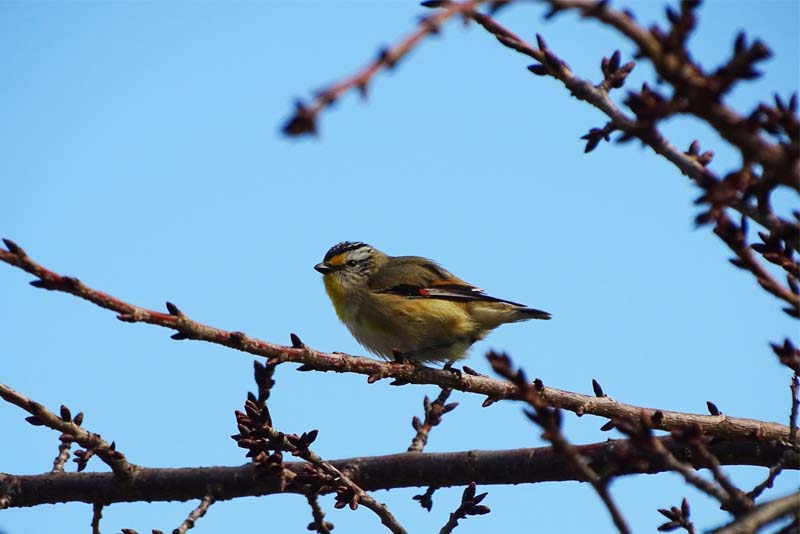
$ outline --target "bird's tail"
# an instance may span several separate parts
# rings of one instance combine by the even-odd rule
[[[542,310],[541,310],[526,307],[516,310],[522,316],[520,320],[534,319],[547,320],[551,320],[551,314]]]
[[[489,302],[479,306],[472,307],[471,319],[486,333],[502,324],[537,319],[547,320],[551,318],[550,313],[540,310],[526,307],[515,303],[503,302]]]

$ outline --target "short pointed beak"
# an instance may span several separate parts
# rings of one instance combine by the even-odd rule
[[[314,269],[320,273],[324,275],[333,272],[335,269],[332,267],[323,262],[324,263],[319,263],[314,266]]]

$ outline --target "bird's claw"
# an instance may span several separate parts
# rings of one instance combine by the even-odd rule
[[[455,374],[458,379],[462,378],[463,375],[462,370],[454,367],[453,366],[455,362],[454,360],[451,360],[444,364],[442,371],[448,371],[454,374]]]

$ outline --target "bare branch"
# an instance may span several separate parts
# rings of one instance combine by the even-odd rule
[[[484,515],[490,513],[489,507],[480,504],[487,495],[485,492],[476,496],[476,486],[475,482],[471,482],[463,492],[461,502],[458,508],[450,514],[448,521],[440,530],[440,534],[450,534],[458,524],[459,519],[464,519],[469,516],[474,515]]]
[[[251,354],[266,357],[268,361],[301,363],[300,371],[328,371],[368,375],[370,381],[388,378],[416,384],[430,384],[451,389],[481,394],[493,400],[522,398],[519,388],[505,381],[465,373],[459,374],[412,364],[401,364],[337,353],[327,353],[314,350],[304,345],[298,347],[279,345],[249,337],[241,332],[232,332],[206,325],[192,320],[171,303],[169,313],[158,312],[130,304],[105,293],[90,288],[75,278],[65,277],[47,269],[30,259],[22,248],[13,244],[8,251],[0,249],[0,260],[39,277],[33,284],[47,289],[69,293],[104,308],[117,312],[119,320],[152,324],[177,331],[172,339],[195,339],[218,344]],[[606,397],[601,398],[545,387],[539,393],[548,405],[571,411],[580,415],[589,414],[607,418],[638,418],[643,411],[652,418],[654,428],[669,431],[683,428],[689,425],[697,425],[705,435],[728,439],[789,440],[790,428],[784,425],[750,419],[732,417],[726,414],[716,416],[693,414],[628,405]]]
[[[317,92],[312,104],[306,105],[298,101],[293,116],[288,119],[282,129],[285,134],[292,136],[307,134],[315,134],[317,130],[316,122],[319,114],[346,93],[354,89],[358,90],[362,96],[366,96],[369,85],[377,74],[385,69],[391,69],[426,37],[438,33],[442,25],[450,19],[458,15],[469,16],[480,4],[488,0],[471,0],[463,2],[437,2],[443,8],[434,15],[423,17],[415,30],[392,47],[382,49],[374,60],[353,75]]]
[[[133,479],[124,481],[107,472],[44,473],[37,475],[0,475],[0,501],[6,495],[14,496],[8,506],[24,507],[65,502],[105,503],[134,502],[146,498],[151,502],[201,500],[212,486],[217,500],[282,493],[307,493],[305,487],[282,484],[280,477],[263,476],[263,471],[256,463],[233,467],[157,468],[140,467]],[[550,446],[530,449],[409,454],[405,452],[386,456],[362,457],[327,461],[339,471],[348,473],[352,481],[366,491],[411,487],[435,486],[440,487],[465,486],[473,481],[480,485],[533,483],[572,480],[587,481],[571,469],[565,459]],[[576,451],[596,472],[613,476],[670,471],[671,466],[650,461],[649,456],[630,440],[622,439],[575,446]],[[773,466],[786,453],[785,469],[800,470],[800,454],[789,447],[773,442],[731,441],[722,440],[708,447],[723,465]],[[688,445],[678,443],[670,437],[656,438],[677,460],[699,469],[706,466]],[[282,466],[296,476],[307,473],[308,462],[285,462]],[[336,490],[328,487],[325,492],[330,493]]]
[[[620,109],[609,96],[609,88],[606,82],[596,86],[591,81],[582,79],[572,72],[567,63],[556,56],[546,45],[536,49],[489,16],[478,12],[473,12],[473,18],[503,45],[535,60],[541,64],[528,67],[535,74],[552,76],[561,82],[576,98],[585,101],[605,114],[611,121],[602,129],[596,129],[591,136],[586,136],[592,143],[590,150],[603,138],[607,138],[609,134],[615,130],[623,131],[627,136],[638,138],[655,152],[674,164],[683,174],[689,177],[702,187],[708,187],[722,180],[706,167],[711,160],[704,155],[681,151],[661,134],[654,122],[641,123]],[[774,232],[783,229],[784,222],[772,213],[761,209],[745,200],[732,200],[730,207]],[[800,251],[800,240],[793,238],[790,242],[795,251]],[[623,67],[625,75],[634,67],[630,62]],[[541,45],[545,41],[537,36]]]
[[[130,463],[126,460],[123,454],[116,450],[115,444],[109,444],[98,434],[88,432],[79,425],[83,418],[76,416],[75,420],[71,420],[70,415],[62,405],[62,417],[57,416],[38,403],[13,390],[4,384],[0,384],[0,397],[30,413],[31,417],[25,418],[28,422],[36,426],[43,425],[66,434],[68,441],[74,441],[86,448],[85,454],[89,456],[96,454],[110,467],[116,476],[124,479],[133,478],[139,467]],[[81,465],[79,461],[79,470]]]
[[[789,304],[790,315],[800,318],[800,295],[794,293],[788,287],[784,287],[755,257],[747,243],[744,228],[734,223],[720,206],[713,206],[707,214],[709,220],[717,220],[713,232],[737,255],[738,261],[734,264],[740,268],[751,272],[761,287],[771,294]]]
[[[712,531],[716,534],[750,534],[755,532],[760,528],[786,517],[793,517],[796,521],[800,515],[800,492],[799,492],[761,504],[748,514],[738,518],[730,524]]]
[[[729,496],[722,488],[710,481],[705,479],[697,472],[697,468],[688,462],[679,460],[665,447],[661,441],[653,439],[652,449],[655,454],[660,457],[669,470],[679,473],[688,483],[704,493],[714,498],[723,504],[729,502]]]
[[[333,529],[333,524],[325,520],[325,514],[319,503],[317,494],[308,494],[306,497],[312,512],[313,521],[307,526],[307,530],[316,532],[319,534],[330,534]]]
[[[682,527],[688,534],[696,534],[696,530],[693,523],[690,520],[690,507],[687,499],[683,498],[680,508],[674,506],[669,509],[658,509],[659,512],[670,521],[659,526],[657,530],[660,532],[668,532]]]
[[[791,397],[791,403],[789,427],[790,428],[789,441],[792,443],[797,443],[797,434],[798,428],[797,424],[798,416],[798,408],[800,408],[800,400],[799,396],[800,386],[800,378],[796,372],[791,379],[790,385]]]
[[[100,526],[100,522],[102,518],[103,503],[95,502],[93,505],[93,511],[91,523],[92,530],[92,534],[101,534]]]
[[[724,104],[720,96],[731,84],[720,86],[719,81],[703,72],[702,68],[692,60],[685,46],[685,38],[675,43],[673,32],[667,33],[656,27],[646,30],[624,12],[613,9],[604,2],[593,0],[545,0],[550,4],[554,12],[569,9],[578,9],[583,16],[595,19],[612,27],[635,43],[639,48],[641,54],[650,60],[661,78],[672,84],[679,96],[684,97],[688,111],[709,124],[725,139],[740,150],[745,161],[756,161],[776,174],[785,176],[784,182],[797,190],[800,185],[800,167],[797,163],[796,153],[778,143],[770,143],[755,130],[740,127],[746,123],[746,119]],[[757,42],[752,62],[762,60],[769,56],[770,52],[763,43]],[[693,27],[695,17],[689,8],[685,14],[686,20]],[[673,28],[679,23],[673,22]]]
[[[711,209],[697,218],[698,222],[718,221],[714,232],[737,254],[736,266],[750,271],[765,290],[788,303],[790,316],[800,317],[800,296],[791,285],[784,287],[755,259],[745,240],[745,232],[730,221],[723,208],[730,206],[770,230],[770,234],[764,237],[765,245],[756,245],[766,259],[783,267],[788,273],[790,281],[800,267],[792,258],[789,247],[800,251],[797,226],[782,220],[762,206],[757,207],[747,201],[747,194],[756,190],[752,172],[732,173],[723,180],[709,171],[710,153],[700,154],[696,141],[687,152],[678,151],[656,128],[657,120],[676,111],[645,85],[640,95],[631,95],[627,102],[637,115],[635,119],[622,112],[609,97],[609,83],[620,87],[632,67],[619,68],[619,53],[615,52],[611,59],[603,58],[602,66],[606,81],[596,86],[577,77],[561,59],[547,47],[541,36],[537,36],[539,48],[535,48],[486,15],[474,13],[472,17],[504,45],[539,62],[529,68],[534,74],[551,76],[561,81],[574,96],[589,103],[606,114],[612,120],[603,129],[594,128],[584,138],[588,140],[586,151],[593,149],[614,130],[621,130],[629,138],[637,138],[674,164],[707,192],[700,199],[712,203]],[[606,7],[592,1],[592,15],[604,11]],[[760,190],[767,191],[769,183],[759,183]],[[781,238],[787,243],[787,250],[780,248]],[[764,203],[767,193],[763,192],[760,201]],[[788,162],[795,161],[791,157],[791,153],[787,153]],[[555,0],[554,5],[558,4],[557,10],[564,7]]]
[[[63,472],[65,463],[70,457],[72,441],[70,440],[68,436],[64,436],[59,443],[58,452],[57,456],[54,458],[52,472]]]
[[[287,480],[297,486],[307,485],[312,482],[318,491],[326,486],[337,489],[336,509],[349,505],[354,511],[360,503],[377,515],[385,526],[395,534],[405,534],[405,530],[385,505],[377,501],[360,487],[347,475],[312,451],[309,446],[315,441],[318,434],[317,430],[305,432],[300,436],[285,434],[276,430],[272,425],[272,421],[266,402],[275,383],[273,376],[277,364],[273,361],[263,365],[259,362],[254,362],[254,375],[258,390],[258,395],[248,394],[243,411],[236,411],[237,426],[239,431],[233,438],[239,447],[248,449],[248,455],[255,464],[268,474],[280,473],[281,490],[288,490]],[[282,451],[286,451],[311,463],[317,469],[312,469],[300,476],[287,471],[282,462]],[[295,335],[293,339],[294,344],[302,344]]]
[[[192,510],[188,516],[179,527],[173,530],[173,534],[186,534],[186,532],[194,527],[197,520],[205,515],[208,509],[216,500],[214,496],[206,494],[196,508]]]
[[[723,509],[738,512],[751,509],[751,501],[741,502],[741,496],[731,494],[723,484],[710,481],[701,476],[692,463],[680,460],[665,447],[663,443],[653,435],[651,421],[646,415],[642,414],[638,420],[629,419],[625,420],[619,419],[614,419],[614,425],[618,430],[631,438],[640,448],[641,452],[651,454],[658,464],[666,466],[670,470],[678,473],[684,478],[686,482],[720,502]],[[701,436],[696,428],[688,427],[682,431],[673,431],[673,437],[689,445],[694,453],[703,460],[705,465],[718,471],[719,460],[710,451],[706,450]]]
[[[555,450],[565,459],[573,471],[579,474],[580,478],[588,481],[603,502],[620,534],[627,534],[631,532],[629,527],[621,512],[612,498],[608,490],[608,480],[600,477],[597,473],[580,454],[577,448],[570,444],[561,431],[561,415],[559,410],[550,406],[540,393],[543,388],[541,382],[530,383],[522,369],[514,370],[513,365],[509,357],[505,354],[490,352],[487,357],[494,371],[519,388],[523,393],[523,400],[536,411],[526,412],[527,416],[544,430],[542,438],[550,442]]]
[[[753,500],[757,499],[765,490],[771,488],[778,475],[783,471],[785,464],[784,460],[782,457],[776,464],[770,467],[767,477],[752,490],[748,493],[748,497]]]
[[[424,421],[420,421],[416,416],[412,420],[412,424],[416,431],[416,434],[406,452],[422,452],[427,442],[430,431],[433,426],[437,426],[441,421],[442,415],[456,408],[458,403],[445,404],[452,390],[443,387],[438,397],[432,403],[427,396],[424,399],[424,410],[425,412]]]
[[[724,490],[728,497],[728,500],[723,502],[726,509],[731,511],[736,515],[749,511],[753,508],[753,503],[752,499],[733,483],[727,475],[721,468],[719,460],[711,453],[706,444],[700,435],[690,431],[686,433],[688,442],[695,452],[707,465],[717,483]]]

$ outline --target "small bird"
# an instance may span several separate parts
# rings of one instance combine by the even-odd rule
[[[468,348],[501,324],[532,319],[550,320],[549,312],[530,308],[518,303],[489,296],[482,290],[458,278],[431,260],[414,256],[390,256],[362,242],[341,242],[329,249],[321,262],[313,268],[323,274],[324,285],[338,316],[358,342],[373,354],[389,359],[400,357],[415,361],[434,361],[451,363],[465,357]]]

